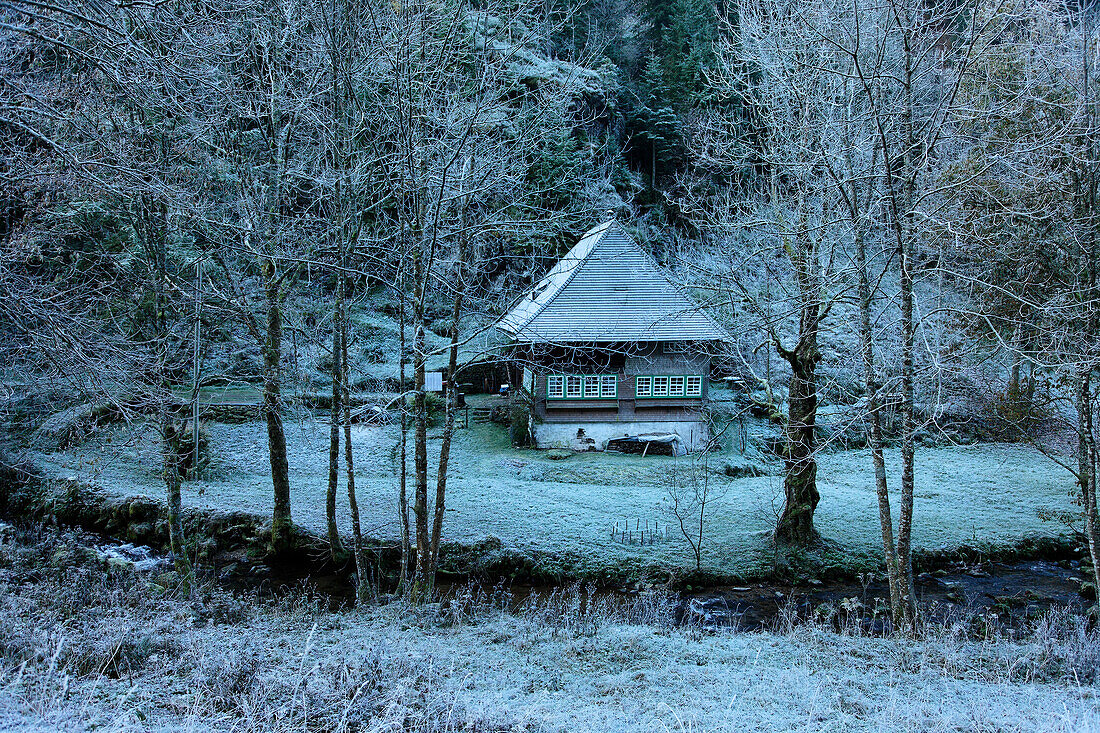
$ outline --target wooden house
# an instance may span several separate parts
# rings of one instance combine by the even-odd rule
[[[609,440],[631,436],[675,435],[687,450],[703,447],[710,435],[702,413],[707,398],[711,355],[729,337],[614,220],[591,229],[496,325],[509,339],[512,362],[522,369],[522,386],[533,402],[534,438],[538,446],[604,450]]]

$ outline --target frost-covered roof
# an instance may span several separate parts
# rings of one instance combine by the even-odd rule
[[[588,231],[548,274],[497,323],[497,327],[519,342],[542,343],[649,341],[725,341],[730,336],[672,282],[662,268],[613,220]]]

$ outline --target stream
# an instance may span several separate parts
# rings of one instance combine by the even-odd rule
[[[917,576],[915,585],[918,602],[928,617],[943,623],[982,617],[988,622],[1009,628],[1019,627],[1051,608],[1065,608],[1075,613],[1086,614],[1090,603],[1081,593],[1082,584],[1089,581],[1078,561],[1060,562],[1029,560],[1012,563],[984,563],[979,566],[958,565]],[[772,627],[785,615],[792,620],[815,618],[832,622],[835,626],[856,623],[872,633],[883,629],[890,591],[885,580],[876,578],[867,583],[839,582],[797,586],[764,583],[745,586],[717,587],[685,594],[680,609],[680,621],[732,627],[748,630]]]
[[[915,584],[918,601],[928,618],[946,624],[958,621],[973,623],[975,619],[1004,628],[1022,628],[1049,609],[1060,608],[1085,615],[1091,603],[1080,591],[1089,578],[1079,561],[1028,560],[1011,563],[956,564],[917,576]],[[676,623],[750,630],[773,628],[782,623],[813,619],[839,628],[857,624],[868,633],[885,632],[889,592],[885,579],[873,577],[864,582],[843,581],[798,585],[770,582],[703,588],[674,595]],[[274,574],[261,565],[245,576],[221,574],[217,582],[233,591],[268,597],[305,592],[316,595],[333,611],[354,606],[354,593],[349,576],[335,573],[309,574],[303,571],[286,575]],[[167,557],[149,548],[84,533],[88,544],[108,566],[128,566],[143,574],[170,568]],[[484,597],[506,597],[506,605],[516,610],[534,596],[541,602],[563,586],[490,583],[481,584]],[[595,591],[601,597],[629,603],[643,591],[604,587]],[[440,584],[438,589],[443,603],[469,591],[470,582]],[[583,586],[577,591],[587,598],[590,590]]]

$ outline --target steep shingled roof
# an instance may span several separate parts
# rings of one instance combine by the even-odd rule
[[[520,343],[554,343],[644,341],[726,341],[730,336],[676,286],[658,264],[613,220],[589,230],[571,250],[550,270],[548,274],[497,323],[497,327]]]

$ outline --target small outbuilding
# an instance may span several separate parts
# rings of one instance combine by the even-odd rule
[[[702,412],[707,399],[711,358],[730,336],[669,278],[668,273],[613,220],[591,229],[496,325],[510,340],[510,355],[532,406],[535,442],[538,446],[604,450],[609,441],[633,436],[675,436],[686,450],[702,448],[711,437]]]

